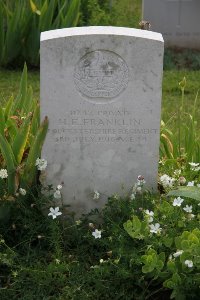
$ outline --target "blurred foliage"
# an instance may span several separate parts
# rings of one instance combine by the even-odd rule
[[[138,28],[141,17],[141,0],[125,0],[121,1],[117,0],[81,0],[81,13],[79,21],[79,26],[107,26],[105,25],[116,26],[131,27]]]
[[[80,0],[17,0],[13,1],[7,0],[1,0],[0,5],[0,65],[16,67],[24,64],[25,60],[28,65],[35,66],[39,65],[40,32],[60,28],[76,26],[78,21],[79,15]]]
[[[164,69],[167,70],[185,69],[194,70],[200,70],[200,51],[196,50],[188,49],[172,49],[168,48],[170,49],[165,49],[164,64]]]

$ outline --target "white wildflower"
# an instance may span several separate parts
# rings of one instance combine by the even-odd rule
[[[192,182],[188,182],[187,186],[194,186],[194,181],[190,181]]]
[[[178,198],[175,198],[173,202],[173,206],[176,206],[180,207],[182,203],[182,202],[185,200],[180,197],[176,197]]]
[[[46,169],[47,165],[47,160],[38,158],[37,157],[35,165],[39,171],[42,171]]]
[[[54,198],[56,199],[60,199],[61,198],[61,194],[60,190],[56,190],[54,193]]]
[[[154,216],[154,212],[153,211],[149,211],[148,209],[144,211],[145,213],[146,214],[150,216]]]
[[[152,218],[154,217],[148,216],[148,222],[151,223],[152,223],[154,219]]]
[[[174,173],[175,176],[179,176],[181,174],[181,170],[180,169],[176,169],[174,172]]]
[[[191,220],[195,218],[195,215],[191,213],[188,214],[188,219]]]
[[[164,188],[168,187],[172,187],[174,183],[175,179],[170,177],[166,174],[165,174],[161,176],[160,179],[161,182]]]
[[[147,216],[147,220],[149,223],[153,222],[153,218],[154,214],[152,211],[146,210],[144,211]]]
[[[157,234],[158,233],[163,229],[161,228],[159,223],[154,224],[156,225],[152,224],[149,225],[150,229],[150,232],[153,233]]]
[[[185,260],[184,264],[185,262],[185,264],[188,268],[192,268],[193,266],[193,261],[189,260]]]
[[[78,227],[82,222],[81,220],[76,220],[75,222]]]
[[[198,185],[196,186],[200,188],[200,184],[196,184]]]
[[[135,200],[135,194],[133,192],[130,196],[130,200]]]
[[[22,188],[19,188],[19,193],[24,196],[26,195],[26,190]]]
[[[191,170],[195,171],[199,171],[200,169],[200,165],[199,167],[200,164],[199,163],[195,163],[191,162],[189,163],[191,167]]]
[[[59,207],[56,207],[55,209],[51,207],[50,210],[50,214],[49,212],[48,216],[52,216],[53,219],[57,218],[57,216],[59,216],[63,213],[59,211]]]
[[[60,190],[62,189],[62,185],[57,185],[57,188],[55,189]]]
[[[185,205],[187,206],[183,208],[184,211],[190,213],[192,213],[192,204],[191,206]]]
[[[100,197],[100,193],[98,191],[94,191],[94,195],[93,198],[94,200],[98,200]]]
[[[99,260],[100,264],[104,263],[104,261],[105,260],[101,259]]]
[[[8,177],[8,173],[6,169],[1,169],[0,172],[0,178],[3,179],[7,178]]]
[[[178,256],[182,255],[183,251],[184,250],[178,250],[173,254],[174,258],[180,257]]]
[[[55,259],[55,263],[58,264],[60,264],[60,260],[59,259]]]
[[[100,231],[97,229],[96,228],[94,232],[92,232],[92,235],[96,238],[94,239],[101,238],[101,231]]]

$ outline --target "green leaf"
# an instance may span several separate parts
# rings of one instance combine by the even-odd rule
[[[8,131],[10,139],[13,141],[17,134],[18,134],[18,130],[19,130],[17,126],[15,121],[11,119],[8,119],[6,123],[6,127]]]
[[[15,176],[16,168],[17,164],[13,153],[11,147],[5,138],[0,134],[0,149],[2,153],[4,159],[6,163],[8,174],[8,193],[10,194],[14,194],[15,192]]]
[[[35,107],[32,120],[31,125],[29,140],[30,138],[30,144],[32,144],[35,137],[37,133],[40,123],[40,108],[38,104],[39,103],[35,103]]]
[[[35,163],[37,158],[41,156],[41,152],[42,148],[46,135],[48,128],[48,119],[46,116],[40,127],[30,148],[28,158],[25,166],[24,173],[23,181],[24,185],[29,185],[29,186],[34,182],[36,171]]]
[[[141,222],[137,216],[133,216],[131,220],[129,220],[123,224],[123,226],[126,232],[133,238],[139,239],[143,239],[144,237],[142,230],[141,232],[142,227],[143,227]]]
[[[3,137],[4,135],[5,123],[4,112],[1,106],[0,107],[0,133]]]
[[[32,12],[37,14],[40,15],[41,13],[37,8],[35,4],[32,0],[30,0],[30,5]]]
[[[173,260],[169,260],[167,263],[167,267],[170,272],[175,273],[177,271],[175,262]]]
[[[159,207],[160,212],[163,214],[169,215],[174,212],[174,210],[171,204],[164,200],[165,201],[162,201]]]
[[[185,186],[181,187],[178,188],[178,189],[170,191],[167,195],[168,196],[174,196],[176,197],[181,196],[179,197],[184,197],[192,199],[199,201],[200,201],[200,188],[193,186],[191,187]]]
[[[14,100],[13,96],[11,96],[8,101],[5,108],[5,114],[4,112],[5,119],[5,123],[9,117],[10,117],[13,104],[13,100]]]
[[[19,131],[14,140],[13,145],[13,152],[16,160],[18,164],[20,164],[24,153],[25,147],[27,143],[28,135],[29,135],[30,125],[31,117],[28,117],[25,121],[23,125],[21,127]]]
[[[164,236],[162,240],[165,246],[169,248],[171,248],[173,242],[173,238],[167,237]]]

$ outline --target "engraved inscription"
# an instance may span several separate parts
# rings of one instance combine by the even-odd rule
[[[152,136],[160,134],[158,128],[148,128],[143,124],[143,120],[135,116],[133,112],[123,108],[119,110],[98,110],[100,109],[84,110],[76,109],[67,111],[66,114],[57,120],[57,128],[50,128],[49,131],[55,143],[65,143],[68,145],[75,143],[87,144],[96,143],[128,143],[136,145],[145,145]]]
[[[113,52],[105,50],[97,50],[88,53],[82,57],[78,63],[75,68],[74,77],[75,84],[78,90],[81,94],[90,98],[113,98],[120,94],[127,86],[128,82],[128,68],[124,60],[117,54]]]

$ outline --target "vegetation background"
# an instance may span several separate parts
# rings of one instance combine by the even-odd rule
[[[0,141],[1,145],[0,168],[9,168],[8,162],[17,160],[17,164],[9,174],[8,178],[0,177],[0,299],[11,300],[60,300],[119,299],[123,300],[138,299],[153,300],[169,299],[172,291],[176,300],[199,299],[200,248],[199,213],[199,195],[200,175],[188,162],[196,162],[199,169],[200,153],[198,123],[200,112],[199,100],[196,96],[200,86],[200,55],[198,51],[174,49],[166,49],[164,63],[162,117],[167,126],[161,126],[161,160],[159,169],[160,175],[159,185],[160,194],[154,195],[144,190],[143,179],[138,180],[128,195],[121,198],[117,195],[111,196],[103,212],[94,211],[75,222],[72,216],[67,214],[67,207],[62,206],[62,199],[55,198],[55,193],[59,194],[58,188],[36,184],[20,194],[21,180],[25,174],[25,181],[32,173],[25,171],[29,161],[35,176],[36,171],[35,162],[43,142],[48,123],[39,124],[39,108],[36,101],[32,101],[32,90],[27,87],[27,74],[25,65],[19,90],[19,85],[23,64],[26,59],[29,68],[28,85],[32,86],[34,100],[39,100],[39,35],[41,30],[70,26],[103,25],[124,26],[138,28],[141,17],[141,0],[1,0],[0,5],[0,119],[6,121],[0,123]],[[175,200],[165,196],[170,191],[171,196],[180,196],[180,190],[171,191],[173,181],[182,192],[181,196],[190,198],[185,201],[194,215],[173,204]],[[154,220],[163,229],[150,235],[149,223],[150,209],[154,211]],[[61,217],[55,220],[48,216],[48,208],[59,206],[63,213]],[[169,258],[184,246],[184,253],[179,259]],[[11,188],[17,186],[17,193],[10,197],[7,184],[10,180]],[[184,262],[189,259],[194,259],[195,268],[187,268]],[[95,229],[101,230],[102,238],[97,240],[93,235]],[[187,184],[191,186],[180,186],[180,177]],[[26,116],[28,108],[34,111],[33,115]],[[35,138],[35,146],[31,152],[31,146]],[[16,157],[7,155],[13,151]],[[2,151],[2,140],[6,151]],[[165,184],[161,181],[161,177],[165,177]],[[178,245],[174,242],[178,236]],[[30,125],[26,126],[30,118]]]

